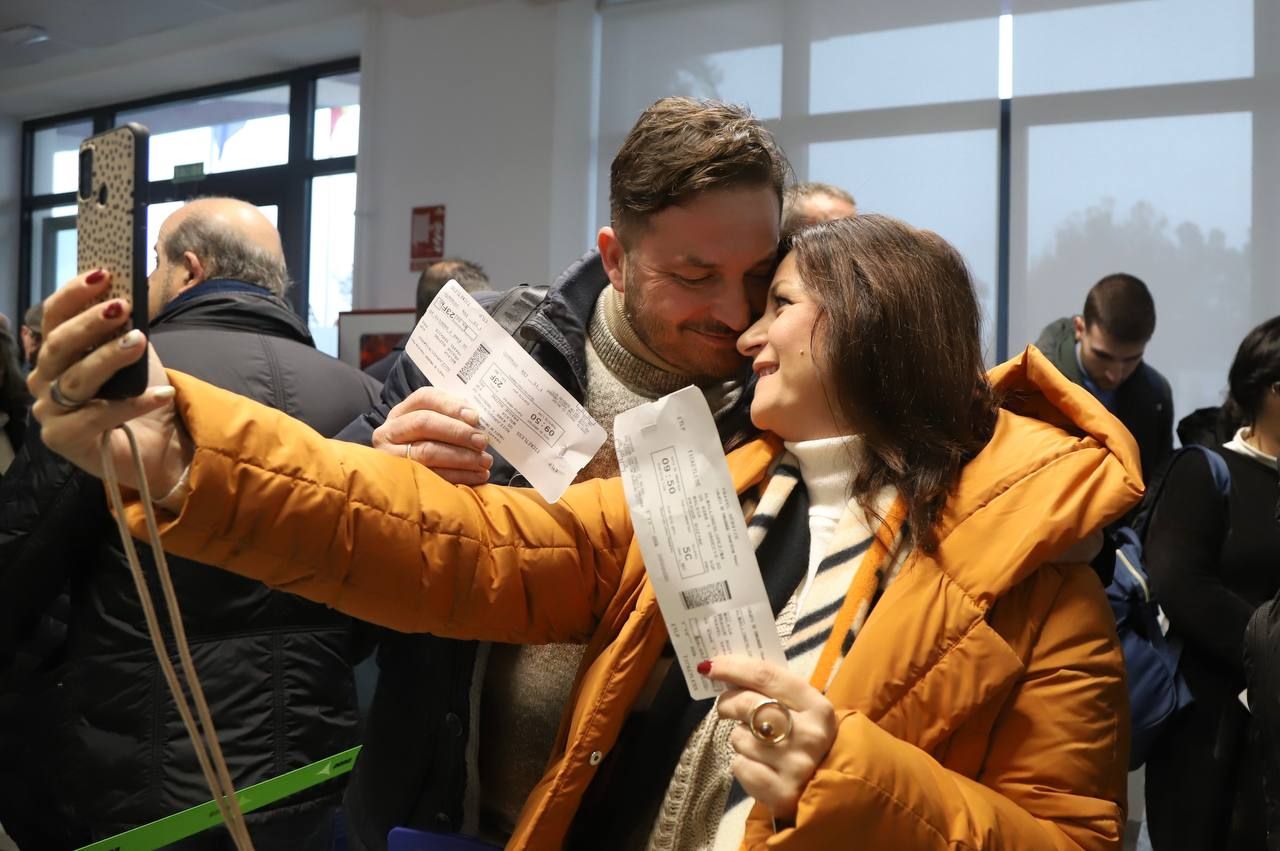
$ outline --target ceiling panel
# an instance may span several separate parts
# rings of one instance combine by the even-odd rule
[[[264,8],[287,0],[120,0],[116,3],[97,0],[4,0],[0,5],[0,29],[27,24],[41,26],[48,32],[49,40],[39,44],[20,47],[3,46],[0,50],[0,69],[8,69],[64,57],[72,53],[111,45],[134,38],[153,35],[162,39],[165,32],[241,11]]]

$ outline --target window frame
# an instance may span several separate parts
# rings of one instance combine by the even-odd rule
[[[32,260],[33,219],[37,212],[76,203],[76,192],[33,194],[36,132],[76,121],[91,121],[94,135],[112,128],[121,112],[169,105],[197,98],[234,94],[272,86],[289,86],[289,119],[288,161],[284,164],[205,175],[197,181],[149,181],[148,204],[170,202],[203,195],[231,195],[256,204],[279,203],[279,228],[287,265],[295,283],[285,298],[304,320],[308,315],[310,280],[311,181],[318,176],[356,172],[357,155],[314,160],[314,114],[316,106],[316,84],[320,79],[360,71],[360,58],[352,57],[271,74],[251,77],[28,120],[22,124],[18,315],[23,316],[32,302]]]

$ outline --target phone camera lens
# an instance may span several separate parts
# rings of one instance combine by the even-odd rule
[[[93,196],[92,184],[93,168],[93,147],[81,148],[79,160],[79,199],[87,201]]]

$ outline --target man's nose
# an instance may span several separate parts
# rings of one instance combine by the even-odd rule
[[[752,313],[744,282],[740,280],[726,282],[721,291],[714,307],[714,319],[737,332],[742,332],[748,329],[752,321]]]

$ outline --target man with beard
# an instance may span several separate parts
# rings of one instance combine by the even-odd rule
[[[737,338],[761,312],[776,261],[787,161],[767,130],[745,109],[710,101],[666,97],[645,111],[627,137],[610,168],[611,224],[598,233],[597,247],[570,267],[512,331],[534,357],[610,432],[615,415],[691,384],[702,388],[727,446],[749,429],[749,369],[736,348]],[[554,749],[561,712],[571,691],[584,648],[578,645],[516,646],[383,633],[378,652],[380,678],[366,728],[366,740],[345,800],[353,848],[384,849],[388,831],[394,826],[465,833],[503,843]],[[382,404],[338,436],[415,459],[456,483],[528,484],[505,459],[487,450],[477,417],[462,401],[432,388],[408,358],[401,358],[386,381]],[[611,435],[579,476],[581,480],[618,475]],[[498,294],[478,299],[497,314]]]

